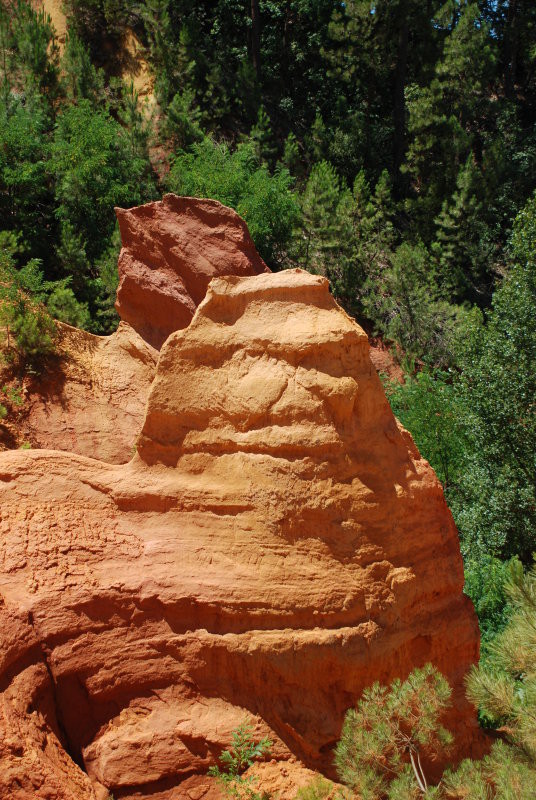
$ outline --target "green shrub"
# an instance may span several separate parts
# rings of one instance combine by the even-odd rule
[[[66,281],[62,281],[55,285],[46,302],[47,308],[52,317],[57,320],[64,322],[76,327],[86,329],[90,327],[91,319],[87,304],[78,302],[72,290],[68,286]]]
[[[244,800],[267,800],[268,794],[256,791],[253,787],[255,780],[254,776],[244,776],[244,772],[257,760],[263,757],[268,751],[272,743],[268,738],[261,739],[257,744],[254,740],[251,724],[246,719],[232,734],[232,741],[230,749],[224,751],[220,757],[222,767],[214,766],[209,769],[209,775],[217,779],[227,796]]]
[[[305,786],[299,789],[296,796],[296,800],[325,800],[334,789],[334,784],[321,776],[318,776]]]
[[[8,403],[8,406],[0,402],[0,420],[4,419],[8,416],[10,408],[7,406],[19,407],[23,404],[23,400],[20,389],[16,386],[11,386],[5,385],[1,388],[0,392]]]
[[[167,182],[169,189],[181,195],[213,198],[234,209],[246,220],[252,237],[261,255],[271,267],[280,264],[285,248],[289,241],[298,212],[297,201],[291,189],[292,179],[286,168],[278,169],[272,175],[266,166],[259,165],[253,144],[249,142],[242,144],[233,152],[224,144],[219,144],[206,137],[202,142],[193,145],[190,152],[178,154],[175,158]]]
[[[366,800],[380,800],[385,797],[417,797],[427,792],[427,783],[421,763],[421,753],[425,747],[428,755],[444,754],[452,741],[452,736],[440,723],[441,715],[450,704],[451,690],[447,681],[430,663],[421,669],[414,670],[404,682],[397,679],[388,687],[377,683],[365,690],[356,708],[347,711],[340,740],[335,751],[335,761],[339,777],[343,783]]]
[[[507,562],[490,555],[483,555],[480,560],[468,559],[465,563],[465,584],[464,591],[472,599],[478,616],[481,633],[483,656],[487,657],[488,645],[507,623],[511,610],[505,589],[513,562],[519,563],[517,557]]]
[[[414,377],[407,377],[404,384],[392,382],[386,386],[386,392],[393,411],[400,421],[411,433],[421,453],[431,464],[446,490],[452,485],[458,483],[464,469],[468,442],[464,427],[464,410],[448,372],[423,370]]]
[[[54,351],[55,345],[56,326],[45,307],[40,301],[40,292],[43,286],[39,263],[36,259],[31,260],[22,268],[17,270],[15,266],[15,255],[18,251],[17,238],[13,233],[0,232],[0,325],[6,329],[7,353],[13,356],[22,368],[36,368],[42,363],[43,359]]]

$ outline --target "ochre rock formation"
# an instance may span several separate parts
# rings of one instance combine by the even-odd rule
[[[148,393],[154,377],[158,353],[139,336],[128,324],[121,322],[116,332],[110,336],[97,336],[58,322],[58,357],[49,361],[42,375],[25,380],[25,395],[18,427],[19,439],[29,442],[33,447],[71,451],[111,463],[124,463],[130,460],[142,425]]]
[[[170,333],[188,325],[212,277],[231,274],[245,276],[269,270],[256,251],[245,222],[232,210],[215,201],[166,195],[163,200],[128,210],[117,209],[123,245],[119,260],[120,282],[117,295],[117,309],[122,319],[117,331],[109,337],[96,336],[59,323],[58,358],[49,361],[43,374],[26,383],[25,404],[17,422],[18,441],[27,441],[33,447],[65,450],[112,463],[125,463],[131,458],[134,444],[143,424],[145,405],[157,362],[157,350]],[[9,444],[0,427],[0,446],[17,446],[16,438]]]
[[[476,728],[473,712],[464,699],[462,677],[478,656],[478,628],[472,605],[462,592],[463,573],[457,534],[436,476],[392,414],[369,356],[367,336],[334,302],[325,279],[295,270],[277,274],[214,279],[188,328],[170,335],[161,352],[136,455],[127,466],[108,465],[74,454],[46,451],[17,451],[0,454],[1,685],[4,714],[0,716],[0,799],[97,797],[105,786],[116,798],[191,799],[214,796],[206,773],[246,713],[252,716],[259,735],[270,734],[276,763],[333,774],[332,749],[339,735],[344,714],[373,680],[387,682],[430,660],[447,675],[454,689],[454,707],[446,723],[455,731],[458,753],[467,752]]]
[[[230,275],[247,276],[269,271],[256,250],[245,222],[236,212],[214,200],[180,197],[169,193],[162,200],[126,210],[116,209],[121,234],[122,246],[118,264],[119,279],[116,308],[121,318],[129,323],[148,343],[159,349],[171,333],[188,325],[198,305],[204,298],[210,280],[215,277]]]

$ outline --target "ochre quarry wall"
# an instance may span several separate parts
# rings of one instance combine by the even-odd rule
[[[447,675],[454,689],[454,706],[447,723],[456,734],[457,754],[468,753],[477,730],[474,712],[464,699],[463,675],[478,658],[478,628],[472,605],[462,592],[463,573],[457,533],[437,478],[393,416],[369,357],[367,336],[335,303],[323,278],[298,271],[214,279],[188,327],[169,336],[161,352],[136,455],[128,465],[114,466],[73,454],[48,451],[17,451],[0,454],[0,698],[0,800],[35,798],[100,798],[107,789],[117,798],[171,800],[214,796],[205,772],[229,742],[232,729],[249,713],[259,733],[274,739],[272,770],[312,769],[333,775],[332,753],[346,711],[374,679],[386,682],[430,660]]]

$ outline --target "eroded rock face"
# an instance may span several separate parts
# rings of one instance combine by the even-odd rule
[[[142,426],[147,398],[155,372],[158,353],[139,336],[127,323],[121,322],[116,332],[110,336],[97,336],[58,322],[59,333],[58,340],[59,357],[50,360],[43,374],[27,382],[23,417],[18,423],[20,438],[27,441],[35,448],[57,449],[78,453],[110,463],[124,464],[132,458],[136,441]]]
[[[109,796],[104,787],[93,781],[75,764],[65,749],[56,707],[53,679],[48,665],[46,652],[36,635],[29,615],[20,607],[13,611],[5,607],[3,599],[0,603],[0,753],[0,797],[4,800],[28,800],[32,798],[61,798],[65,800],[103,800]]]
[[[118,264],[120,280],[117,295],[116,308],[121,318],[126,321],[149,343],[158,349],[172,332],[185,327],[190,323],[196,308],[204,298],[210,280],[215,277],[228,275],[247,276],[269,271],[256,250],[245,222],[231,209],[214,200],[180,197],[169,193],[161,200],[130,209],[116,209],[121,234],[122,246]]]
[[[455,732],[459,750],[467,752],[476,729],[473,713],[464,699],[462,676],[478,656],[478,628],[472,605],[462,593],[463,574],[457,534],[437,478],[393,416],[369,357],[367,336],[334,302],[324,278],[293,271],[247,278],[216,278],[188,328],[171,335],[162,349],[135,460],[120,468],[62,452],[13,452],[0,455],[0,562],[4,612],[32,619],[32,638],[20,640],[18,656],[4,672],[2,687],[13,687],[25,669],[46,661],[54,692],[54,707],[62,728],[55,735],[95,780],[121,798],[210,797],[206,772],[246,714],[253,715],[259,735],[268,733],[274,741],[273,758],[332,773],[332,748],[339,736],[344,713],[374,680],[389,681],[430,660],[447,675],[454,688],[454,708],[447,722]],[[0,771],[0,798],[11,797],[15,773]],[[54,727],[39,709],[47,735]],[[90,798],[93,788],[79,791],[78,797]],[[38,786],[31,797],[49,797]]]
[[[43,375],[28,382],[26,403],[17,423],[19,439],[39,448],[59,449],[118,464],[129,461],[143,422],[147,397],[154,375],[159,348],[170,333],[188,325],[212,277],[231,274],[243,276],[258,274],[268,269],[256,251],[245,222],[232,210],[215,201],[166,195],[163,200],[128,210],[117,209],[123,245],[118,264],[120,278],[116,306],[122,320],[117,331],[110,336],[97,336],[59,323],[58,358],[49,362]],[[0,446],[16,447],[17,441],[9,442],[0,427]]]

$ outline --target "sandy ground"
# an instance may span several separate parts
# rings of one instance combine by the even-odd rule
[[[65,44],[66,33],[67,29],[67,21],[62,6],[62,0],[34,0],[33,4],[36,9],[44,9],[47,14],[50,15],[52,22],[56,32],[56,35],[61,52]]]

